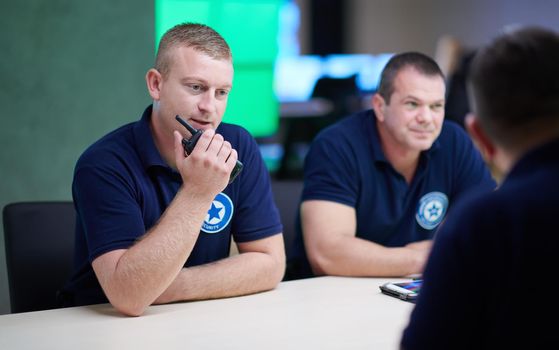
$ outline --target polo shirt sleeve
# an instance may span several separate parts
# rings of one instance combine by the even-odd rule
[[[135,197],[133,184],[128,175],[125,164],[109,152],[100,152],[83,156],[77,164],[72,187],[73,196],[79,216],[78,223],[82,226],[78,229],[84,233],[88,251],[88,258],[90,262],[100,255],[113,250],[129,248],[145,231],[141,211]],[[107,158],[113,158],[114,161],[107,161]]]
[[[269,173],[261,156],[260,151],[256,142],[245,129],[240,129],[240,144],[235,146],[239,154],[239,158],[243,163],[243,169],[233,184],[239,186],[239,192],[233,217],[232,233],[236,242],[248,242],[268,237],[282,232],[283,230],[278,210],[275,204],[272,193]],[[238,185],[234,183],[238,181]]]
[[[354,207],[356,205],[359,192],[358,175],[358,170],[356,164],[356,154],[350,142],[330,128],[327,132],[319,134],[313,142],[305,159],[304,174],[305,185],[303,193],[302,200],[325,200],[339,203]]]

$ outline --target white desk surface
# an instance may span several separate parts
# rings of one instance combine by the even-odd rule
[[[241,349],[245,350],[284,349],[397,349],[402,331],[407,323],[413,304],[381,294],[379,288],[382,283],[400,279],[323,277],[281,283],[275,290],[248,296],[215,300],[179,303],[149,307],[143,316],[134,318],[122,316],[108,304],[6,315],[0,316],[0,349],[70,349],[74,350],[91,349]]]

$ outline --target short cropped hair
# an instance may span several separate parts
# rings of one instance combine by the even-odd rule
[[[430,57],[422,53],[416,52],[404,52],[391,57],[382,71],[380,83],[377,92],[383,97],[387,104],[389,104],[391,96],[395,89],[394,85],[395,79],[398,73],[403,70],[410,67],[422,74],[428,76],[440,76],[444,81],[445,77],[437,63]]]
[[[189,47],[195,50],[203,53],[215,59],[232,61],[232,55],[230,47],[222,36],[212,28],[204,24],[192,23],[184,23],[176,25],[165,33],[160,41],[154,67],[164,76],[168,74],[171,64],[171,58],[170,51],[177,47]]]
[[[516,141],[539,128],[559,127],[559,34],[546,29],[534,27],[526,27],[500,36],[478,52],[473,61],[469,74],[469,91],[472,102],[472,108],[489,137],[506,147],[513,147]]]

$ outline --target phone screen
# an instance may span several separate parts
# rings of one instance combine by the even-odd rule
[[[421,287],[422,281],[423,280],[414,280],[410,282],[394,283],[395,285],[410,291],[412,292],[419,293]]]
[[[385,284],[380,286],[381,291],[385,294],[407,301],[414,302],[420,292],[422,280],[413,280],[413,281],[385,283]]]

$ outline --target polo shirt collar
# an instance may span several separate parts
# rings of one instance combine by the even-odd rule
[[[155,166],[169,168],[169,167],[161,156],[155,145],[150,125],[152,110],[152,104],[145,109],[141,118],[134,126],[133,132],[137,151],[138,149],[139,156],[145,169]]]

